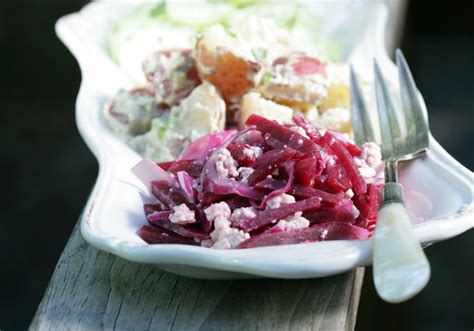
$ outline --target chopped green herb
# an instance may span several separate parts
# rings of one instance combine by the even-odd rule
[[[166,123],[158,129],[158,139],[161,140],[165,137],[166,133],[170,127],[171,127],[169,123]]]
[[[256,49],[252,49],[252,53],[257,60],[261,61],[265,59],[267,55],[267,50],[262,48],[258,48]]]
[[[234,38],[238,37],[237,36],[232,30],[227,28],[226,30],[227,34]]]
[[[150,17],[156,17],[161,15],[165,13],[166,8],[166,4],[165,1],[164,1],[157,4],[152,8],[151,9],[149,13]]]
[[[208,0],[209,3],[217,3],[215,4],[223,3],[230,4],[237,8],[243,8],[261,2],[261,0],[217,0]]]
[[[299,15],[300,8],[297,8],[292,16],[285,23],[286,28],[290,30],[295,26]]]
[[[265,82],[270,82],[273,77],[273,73],[271,71],[267,71],[263,74],[262,79]]]

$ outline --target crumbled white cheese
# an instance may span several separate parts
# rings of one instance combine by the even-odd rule
[[[244,183],[246,183],[248,182],[248,178],[254,171],[254,169],[253,168],[245,167],[240,167],[238,170],[239,176],[239,180]]]
[[[219,202],[211,205],[204,210],[206,216],[208,220],[212,222],[213,221],[217,218],[219,217],[228,218],[231,216],[231,211],[227,203],[223,202]]]
[[[250,235],[242,230],[241,230],[227,226],[230,223],[225,223],[225,226],[220,227],[220,230],[214,230],[211,234],[211,238],[214,243],[210,248],[219,249],[230,249],[235,248],[241,243],[246,240],[250,238]]]
[[[326,237],[328,233],[328,230],[326,229],[324,229],[321,234],[320,236],[320,240],[325,240]]]
[[[244,156],[253,159],[255,159],[263,155],[263,149],[257,146],[246,146],[245,148],[244,146],[243,152]]]
[[[353,190],[349,188],[345,193],[344,196],[348,198],[352,198],[354,195],[354,194]]]
[[[195,215],[194,211],[190,210],[186,204],[181,204],[181,205],[173,207],[173,213],[169,216],[169,220],[173,223],[182,225],[183,224],[189,224],[194,223],[196,222]]]
[[[277,226],[283,230],[290,230],[308,227],[310,223],[306,218],[302,217],[302,212],[297,212],[277,222]],[[281,194],[271,198],[267,201],[266,210],[279,208],[285,205],[287,205],[295,202],[295,198],[291,195],[285,194]],[[278,220],[273,220],[275,222]]]
[[[231,211],[228,205],[224,202],[220,202],[212,205],[204,210],[205,213],[208,220],[214,222],[214,229],[210,234],[210,240],[205,240],[201,242],[202,246],[218,249],[226,249],[235,248],[242,242],[250,238],[250,235],[242,230],[232,228],[230,219],[231,215]],[[245,213],[243,210],[241,213]]]
[[[231,221],[237,223],[253,218],[257,216],[257,210],[253,207],[241,207],[243,208],[238,208],[233,211],[231,217]]]
[[[358,167],[358,169],[362,176],[367,179],[370,178],[374,177],[376,174],[376,170],[372,168],[365,163],[365,161],[361,161],[363,162],[356,162],[356,164]]]
[[[301,216],[303,214],[300,212],[296,212],[295,214],[278,221],[279,222],[275,225],[285,231],[287,230],[291,230],[310,227],[309,226],[310,223],[309,220]]]
[[[353,159],[358,168],[361,174],[364,178],[369,179],[375,177],[377,174],[376,168],[381,165],[382,161],[381,151],[379,146],[374,143],[370,142],[364,144],[361,149],[361,156]]]
[[[237,170],[238,165],[237,161],[234,160],[229,150],[225,148],[216,153],[216,170],[219,176],[225,178],[237,178],[239,175],[238,168]]]
[[[374,168],[378,166],[382,161],[381,150],[379,146],[375,143],[371,142],[366,142],[368,143],[363,144],[361,148],[361,158],[365,160],[368,165]]]
[[[352,210],[353,218],[356,219],[360,216],[360,212],[357,207],[353,205],[352,208]]]
[[[280,208],[282,206],[290,204],[296,202],[295,198],[291,195],[289,195],[284,193],[275,196],[269,199],[268,199],[265,210]]]

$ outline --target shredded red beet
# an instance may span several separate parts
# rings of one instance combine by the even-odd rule
[[[301,115],[294,115],[294,123],[305,131],[306,135],[299,134],[295,128],[272,121],[257,115],[252,115],[247,119],[248,128],[239,132],[229,131],[208,135],[193,142],[178,160],[159,164],[145,159],[132,169],[157,201],[143,206],[149,224],[140,228],[140,236],[147,242],[153,244],[168,244],[172,243],[195,245],[201,243],[207,247],[222,244],[221,239],[230,248],[243,248],[345,239],[356,240],[366,239],[373,229],[377,215],[379,186],[366,182],[358,167],[365,162],[361,158],[361,149],[345,136],[327,131],[322,133],[315,128]]]
[[[285,231],[273,232],[267,232],[254,236],[240,244],[238,248],[246,248],[294,244],[308,242],[314,242],[328,240],[363,240],[369,238],[369,231],[363,228],[340,222],[333,222],[329,223],[319,224],[306,228]]]
[[[296,212],[310,210],[318,209],[320,205],[321,198],[317,197],[302,200],[294,203],[288,204],[278,208],[274,209],[265,210],[259,213],[256,217],[246,220],[242,222],[235,222],[234,225],[243,229],[248,232],[255,230],[276,220],[282,219],[288,216],[295,214]]]
[[[307,155],[317,155],[321,148],[315,144],[309,139],[294,131],[289,128],[279,124],[275,121],[269,120],[263,117],[253,114],[247,119],[246,124],[249,125],[255,125],[258,130],[265,134],[270,134],[273,138],[278,140],[288,147],[292,148],[301,152]]]
[[[337,155],[338,159],[342,166],[345,170],[349,178],[352,183],[354,193],[359,194],[364,194],[367,190],[367,186],[365,181],[360,172],[355,164],[351,155],[344,145],[339,142],[328,130],[323,137],[326,142],[331,150]]]
[[[184,237],[167,231],[159,228],[147,225],[143,225],[139,232],[141,238],[150,244],[176,244],[195,245],[199,244],[192,238]]]

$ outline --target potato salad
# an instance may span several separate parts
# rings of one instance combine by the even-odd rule
[[[134,12],[119,19],[112,28],[108,44],[111,56],[135,84],[135,88],[120,90],[103,112],[111,128],[123,137],[132,148],[145,157],[156,162],[177,160],[188,145],[201,137],[228,129],[243,129],[250,115],[258,115],[285,125],[293,124],[294,115],[303,114],[315,128],[350,134],[351,123],[347,65],[331,61],[331,55],[325,51],[328,44],[314,36],[316,20],[306,8],[290,3],[283,4],[216,2],[198,1],[184,8],[178,1],[139,5]]]

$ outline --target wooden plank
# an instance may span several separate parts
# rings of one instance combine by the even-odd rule
[[[364,272],[363,267],[356,271],[323,279],[301,280],[258,279],[248,280],[199,280],[180,277],[163,271],[152,265],[133,263],[94,248],[85,242],[77,225],[57,265],[51,280],[30,327],[31,330],[153,329],[162,330],[354,330],[357,310]]]

